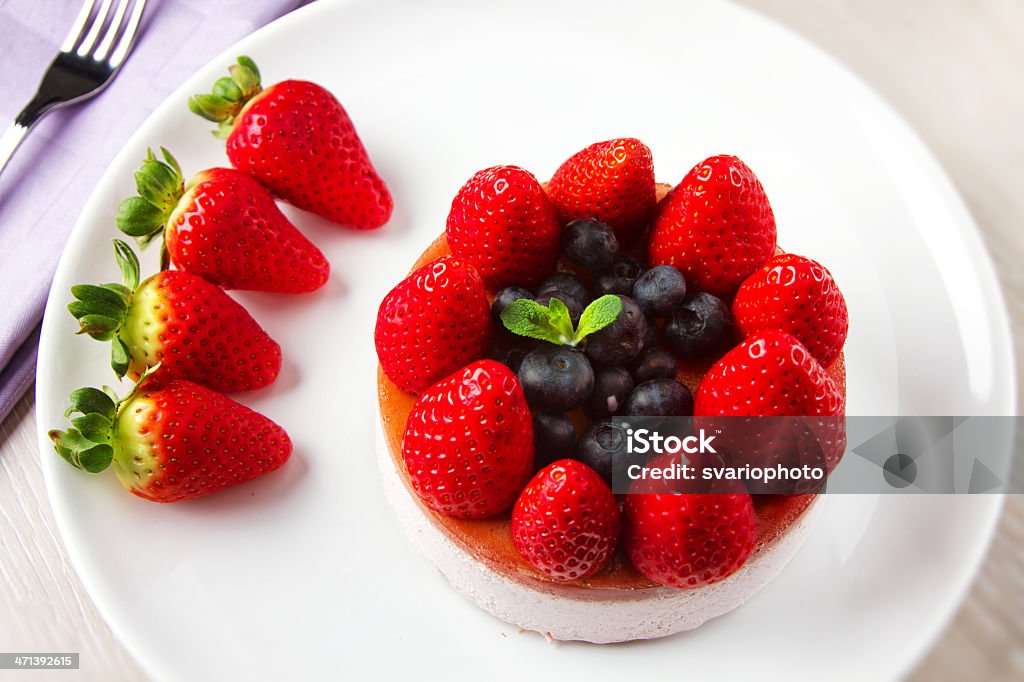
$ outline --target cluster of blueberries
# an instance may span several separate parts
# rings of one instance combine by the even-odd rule
[[[733,329],[728,307],[718,298],[705,292],[688,292],[684,275],[673,266],[663,265],[645,270],[640,261],[620,253],[618,241],[609,225],[593,218],[573,221],[566,226],[562,238],[562,254],[592,274],[592,291],[576,274],[555,271],[532,292],[520,287],[509,287],[498,291],[490,309],[495,324],[514,345],[497,358],[517,373],[533,415],[537,467],[572,454],[611,482],[612,467],[625,460],[626,436],[623,428],[610,420],[614,416],[690,416],[693,412],[693,397],[688,388],[677,381],[678,359],[700,361],[721,352],[732,339]],[[564,303],[575,326],[587,305],[595,298],[609,294],[619,296],[623,307],[615,321],[586,338],[580,348],[517,337],[505,331],[500,316],[507,306],[518,299],[533,299],[546,307],[554,297]],[[580,438],[567,413],[581,407],[593,423]],[[671,352],[659,346],[659,327],[663,328],[665,340]]]

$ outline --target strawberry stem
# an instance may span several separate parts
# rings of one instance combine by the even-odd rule
[[[115,428],[121,407],[133,398],[141,386],[159,368],[159,364],[146,370],[132,388],[123,398],[117,399],[107,387],[102,390],[91,387],[78,389],[69,396],[70,406],[64,414],[70,418],[72,427],[66,430],[52,429],[48,433],[58,455],[74,467],[92,473],[97,473],[107,468],[112,462],[116,445]],[[76,413],[81,416],[72,417]]]
[[[193,113],[218,124],[218,128],[212,133],[216,136],[224,138],[229,134],[236,118],[252,98],[261,91],[260,73],[252,59],[246,56],[238,56],[236,64],[228,68],[229,76],[218,79],[211,88],[211,93],[194,95],[189,98],[188,105]]]
[[[111,341],[111,365],[118,377],[122,378],[129,368],[129,350],[117,333],[126,320],[134,293],[139,284],[140,269],[138,259],[129,245],[120,240],[114,240],[115,255],[122,277],[122,284],[111,283],[99,285],[77,285],[70,288],[75,300],[67,305],[69,311],[79,322],[79,334],[86,334],[99,341]]]
[[[157,159],[152,150],[148,150],[146,158],[135,175],[137,195],[124,200],[119,206],[116,221],[120,230],[126,234],[135,238],[141,248],[145,248],[154,239],[161,236],[171,215],[185,191],[184,181],[180,166],[172,154],[166,148],[161,148],[163,160]]]
[[[55,429],[48,432],[49,437],[53,441],[55,450],[65,461],[79,469],[95,474],[107,468],[113,459],[113,447],[111,443],[117,411],[117,405],[109,396],[99,389],[88,387],[74,391],[70,396],[70,406],[65,414],[70,417],[74,412],[82,415],[71,419],[72,427],[65,431]]]

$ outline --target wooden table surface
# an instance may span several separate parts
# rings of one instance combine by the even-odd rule
[[[1004,287],[1013,327],[1019,385],[1024,385],[1024,126],[1024,4],[1019,0],[740,0],[743,4],[776,18],[838,58],[871,85],[910,121],[947,169],[980,226]],[[68,562],[46,498],[36,443],[32,396],[24,398],[0,428],[0,651],[81,652],[81,672],[9,671],[3,679],[143,680],[147,678],[107,627]],[[1024,496],[1009,496],[995,541],[971,591],[952,622],[910,676],[910,680],[1024,680]]]

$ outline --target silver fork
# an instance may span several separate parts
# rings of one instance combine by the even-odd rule
[[[43,115],[54,109],[82,101],[96,95],[106,87],[120,69],[133,45],[146,0],[118,0],[114,9],[114,0],[85,0],[72,27],[53,62],[43,76],[35,96],[18,115],[0,138],[0,173],[31,128]]]

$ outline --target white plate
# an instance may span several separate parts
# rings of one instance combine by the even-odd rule
[[[160,679],[309,679],[349,673],[351,678],[408,677],[572,679],[584,670],[656,678],[672,667],[690,680],[785,672],[789,679],[880,679],[897,676],[916,660],[954,609],[978,567],[1000,507],[999,497],[829,497],[824,521],[784,575],[743,608],[686,636],[625,646],[550,645],[536,635],[519,633],[460,599],[406,544],[383,497],[374,460],[375,385],[372,328],[378,302],[442,228],[450,199],[472,171],[497,163],[518,163],[546,179],[566,156],[594,140],[636,135],[653,148],[658,179],[675,183],[699,159],[716,152],[739,153],[760,175],[776,209],[781,244],[827,263],[847,295],[853,324],[848,346],[850,412],[865,414],[1013,414],[1013,365],[1002,299],[973,223],[946,177],[909,129],[862,84],[811,46],[758,16],[721,3],[476,2],[465,0],[441,3],[317,2],[250,36],[191,79],[153,114],[119,154],[83,212],[59,267],[42,332],[37,389],[41,449],[50,498],[72,562],[102,613],[145,668]],[[105,346],[73,334],[74,322],[64,309],[70,284],[116,279],[110,244],[117,201],[132,193],[131,173],[148,145],[169,145],[190,173],[226,161],[220,144],[185,107],[186,95],[204,90],[241,52],[253,55],[269,82],[295,76],[322,82],[343,100],[396,200],[395,216],[379,233],[355,233],[288,211],[333,262],[333,276],[324,290],[307,297],[237,294],[285,350],[284,371],[272,389],[239,397],[285,426],[295,441],[293,461],[274,475],[204,500],[169,507],[145,503],[121,491],[112,473],[94,478],[65,466],[51,451],[44,430],[62,423],[65,398],[74,387],[111,381]]]

